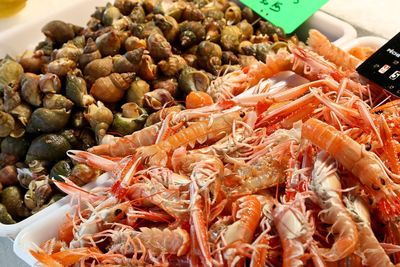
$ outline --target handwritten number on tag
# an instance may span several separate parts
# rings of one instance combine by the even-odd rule
[[[271,10],[275,12],[280,12],[281,8],[281,6],[283,3],[279,1],[277,1],[270,7],[270,11]]]

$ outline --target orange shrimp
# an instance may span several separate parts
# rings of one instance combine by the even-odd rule
[[[309,36],[307,42],[310,47],[319,54],[326,58],[326,59],[343,68],[344,70],[355,71],[356,67],[361,63],[361,60],[346,52],[337,47],[329,41],[329,39],[317,30],[313,29],[309,31]]]
[[[232,206],[232,215],[235,221],[234,223],[228,226],[223,236],[223,241],[225,242],[226,246],[224,254],[224,257],[227,262],[228,266],[233,266],[242,259],[242,255],[240,255],[240,250],[245,247],[245,245],[251,243],[255,232],[259,224],[261,217],[261,204],[257,197],[253,195],[248,195],[240,198],[235,201]]]
[[[386,160],[385,161],[388,165],[391,171],[395,173],[396,174],[400,174],[400,166],[398,154],[399,152],[396,148],[396,144],[398,143],[393,137],[392,131],[391,130],[387,122],[386,118],[382,115],[383,116],[380,116],[378,120],[380,125],[382,138],[383,142],[383,146],[384,150],[383,155]]]
[[[282,71],[286,71],[291,70],[292,66],[290,54],[284,49],[280,49],[277,53],[270,53],[265,60],[265,64],[260,62],[260,63],[248,66],[243,69],[244,73],[248,74],[248,81],[249,87],[256,85],[262,79],[267,79]]]
[[[148,205],[150,203],[160,208],[179,222],[184,221],[188,219],[189,211],[189,201],[177,190],[170,190],[166,189],[164,185],[154,179],[143,178],[139,181],[127,187],[122,190],[121,198],[129,200],[140,206],[143,205]]]
[[[262,218],[260,224],[262,230],[263,230],[257,238],[252,244],[254,248],[251,259],[250,266],[251,267],[266,266],[267,262],[273,265],[272,261],[276,260],[278,253],[274,244],[278,237],[276,235],[275,237],[271,236],[271,233],[273,225],[273,218],[272,213],[274,208],[277,203],[276,199],[267,194],[264,195],[256,195],[262,206]]]
[[[327,76],[339,82],[346,81],[346,87],[351,91],[358,94],[359,93],[368,97],[369,91],[367,87],[359,83],[357,79],[359,76],[355,72],[351,72],[351,79],[349,79],[349,73],[344,73],[334,64],[328,61],[323,57],[315,52],[303,47],[289,43],[289,48],[293,55],[294,60],[293,65],[293,70],[297,73],[305,77],[310,80],[318,80]],[[372,89],[375,87],[370,84],[369,85]]]
[[[116,199],[113,199],[108,202],[106,208],[100,205],[95,208],[92,212],[89,218],[84,221],[74,228],[74,239],[70,243],[70,248],[77,248],[82,247],[86,245],[92,241],[93,235],[110,227],[112,223],[117,223],[127,214],[128,210],[131,205],[129,201],[122,203],[117,203]]]
[[[50,255],[41,250],[39,251],[30,251],[33,257],[35,257],[38,262],[45,266],[52,267],[59,267],[70,266],[85,260],[86,259],[93,257],[97,254],[99,254],[102,252],[98,248],[90,247],[85,247],[81,248],[71,249],[50,254]]]
[[[302,137],[309,140],[313,144],[326,151],[348,170],[356,176],[359,180],[368,190],[372,198],[377,201],[385,200],[389,203],[394,205],[393,209],[397,211],[400,203],[395,192],[400,187],[392,181],[385,170],[383,164],[373,152],[366,151],[364,147],[346,135],[327,124],[317,119],[311,118],[304,123],[302,127]]]
[[[320,249],[320,252],[323,258],[327,261],[337,261],[350,255],[355,251],[358,241],[358,236],[357,228],[348,211],[342,202],[340,181],[336,173],[336,169],[334,165],[334,161],[324,152],[320,152],[317,156],[312,173],[312,180],[311,187],[318,197],[318,201],[323,210],[318,214],[322,222],[327,224],[332,225],[330,231],[335,237],[335,242],[330,249]]]
[[[89,148],[88,151],[95,154],[100,155],[108,155],[114,157],[118,156],[121,157],[133,154],[138,147],[151,145],[155,143],[158,133],[160,129],[160,123],[147,127],[146,127],[129,135],[119,138],[115,138],[115,142],[108,144],[102,144]]]
[[[364,61],[368,58],[374,53],[375,53],[376,49],[374,49],[370,47],[362,46],[364,47],[356,46],[358,47],[354,47],[349,50],[348,53],[362,61]]]
[[[186,98],[186,108],[190,109],[197,108],[213,104],[213,100],[210,95],[205,92],[200,91],[196,92],[192,91],[194,92],[189,93]]]
[[[359,252],[363,257],[363,264],[369,266],[373,267],[390,266],[394,266],[390,259],[380,244],[371,228],[370,221],[370,215],[366,203],[362,199],[351,196],[344,199],[345,203],[353,218],[357,225],[357,228],[359,232]]]
[[[234,121],[241,121],[244,116],[243,113],[237,111],[235,112],[227,113],[215,118],[203,121],[196,122],[184,129],[157,144],[145,147],[138,148],[136,154],[137,158],[142,157],[147,165],[166,166],[168,159],[167,155],[176,149],[182,146],[185,147],[189,145],[194,146],[197,142],[201,144],[207,141],[214,142],[220,139],[231,132]]]
[[[207,90],[207,93],[212,96],[215,102],[221,102],[219,101],[230,99],[251,87],[255,86],[263,79],[267,79],[282,71],[290,70],[292,66],[289,52],[280,49],[276,54],[272,53],[267,56],[266,63],[259,63],[244,67],[242,70],[238,70],[219,77],[213,81]]]
[[[313,236],[315,230],[315,226],[310,218],[310,214],[306,212],[306,209],[304,201],[304,196],[298,192],[292,202],[281,204],[279,203],[273,212],[274,223],[281,241],[283,252],[283,267],[291,267],[304,266],[304,257],[307,250],[309,251],[313,260],[315,266],[324,266],[323,260],[319,256]]]
[[[197,241],[197,245],[201,253],[201,260],[204,266],[212,266],[212,262],[210,247],[208,244],[208,224],[210,212],[210,202],[213,203],[218,195],[221,178],[223,175],[223,164],[217,157],[210,157],[207,159],[192,163],[191,165],[192,172],[190,176],[192,182],[189,187],[190,193],[190,218],[191,226],[194,230],[193,232]],[[192,158],[197,159],[203,155],[199,154],[197,158],[196,155],[190,155]],[[213,196],[212,199],[209,195],[210,190]]]
[[[191,234],[191,238],[197,240],[192,244],[199,248],[200,254],[200,258],[203,265],[204,266],[212,267],[212,261],[210,247],[208,244],[208,229],[206,216],[209,216],[203,212],[203,203],[204,202],[199,194],[199,189],[197,183],[192,176],[192,182],[190,186],[190,214]]]
[[[238,167],[235,171],[235,175],[240,178],[240,184],[232,188],[226,188],[227,195],[232,196],[237,196],[249,194],[253,194],[263,189],[271,188],[280,184],[284,182],[285,177],[284,170],[278,162],[271,157],[270,155],[259,157],[253,164],[244,164]]]
[[[167,228],[161,229],[154,227],[150,228],[146,227],[141,227],[138,231],[128,226],[118,226],[122,229],[109,229],[97,234],[96,237],[107,237],[111,238],[111,242],[109,250],[110,252],[118,254],[129,255],[140,253],[145,254],[149,252],[155,256],[166,255],[175,255],[180,256],[184,255],[188,252],[190,243],[189,235],[186,230],[179,227],[175,229],[171,230]]]
[[[70,214],[67,214],[66,216],[66,220],[60,227],[58,232],[58,236],[59,240],[60,240],[67,243],[68,244],[72,241],[74,237],[73,234],[73,230],[74,224]]]

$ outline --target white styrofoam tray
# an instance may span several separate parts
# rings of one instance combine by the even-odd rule
[[[48,22],[56,19],[61,20],[82,26],[85,26],[91,15],[94,11],[96,6],[104,6],[108,1],[106,0],[81,0],[70,5],[63,10],[52,14],[41,19],[30,23],[20,25],[0,34],[0,58],[8,54],[12,56],[16,56],[21,54],[27,49],[33,49],[40,41],[44,39],[44,35],[41,32],[41,28]],[[356,37],[356,30],[350,25],[323,12],[318,11],[299,28],[296,33],[304,40],[307,35],[309,30],[313,28],[317,29],[326,35],[333,42],[338,45]],[[15,224],[11,225],[0,224],[0,236],[5,236],[14,238],[19,231],[39,218],[57,209],[65,204],[65,200],[56,203],[28,218]]]
[[[61,203],[54,203],[58,205],[51,210],[47,210],[33,222],[24,227],[15,238],[13,246],[15,254],[27,263],[32,266],[37,262],[30,253],[29,250],[34,250],[45,241],[57,236],[60,225],[65,221],[67,212],[71,211],[72,207],[70,203],[71,198],[69,196]],[[96,181],[83,187],[88,190],[101,186],[111,186],[113,182],[107,173],[98,177]]]
[[[372,36],[363,36],[365,37],[360,37],[353,40],[347,42],[342,45],[341,46],[342,49],[346,51],[350,50],[350,49],[358,46],[359,47],[369,47],[376,50],[383,46],[388,40],[380,37]]]
[[[23,220],[17,223],[13,224],[4,224],[0,223],[0,236],[8,237],[9,238],[14,239],[21,230],[28,226],[32,224],[51,213],[57,210],[61,207],[69,203],[70,199],[70,196],[65,196],[65,197],[56,202],[42,210]],[[108,177],[108,175],[104,174],[99,176],[96,180],[82,187],[86,189],[91,189],[104,183]]]
[[[328,39],[336,45],[340,46],[345,43],[356,38],[357,36],[357,32],[354,27],[347,23],[339,19],[329,15],[321,11],[318,11],[299,27],[296,32],[300,40],[305,41],[307,38],[309,29],[316,29],[328,37]]]

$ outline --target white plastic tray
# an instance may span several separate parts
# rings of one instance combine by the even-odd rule
[[[44,40],[45,36],[41,32],[41,28],[48,22],[52,20],[60,20],[80,26],[86,26],[91,14],[94,13],[96,6],[104,6],[108,2],[113,2],[113,0],[108,1],[106,0],[78,0],[61,10],[52,13],[52,10],[43,10],[43,14],[50,14],[45,16],[40,19],[29,23],[24,23],[14,27],[7,31],[0,33],[0,58],[2,58],[8,54],[14,57],[21,54],[28,49],[33,50],[40,41]]]
[[[351,48],[359,46],[364,47],[369,47],[373,49],[378,49],[384,45],[388,40],[380,37],[372,36],[363,36],[365,37],[360,37],[345,43],[341,46],[342,49],[346,51],[350,50]]]
[[[16,238],[13,245],[14,253],[29,265],[32,266],[37,262],[35,258],[30,254],[29,250],[36,250],[39,245],[52,238],[57,236],[58,232],[59,226],[65,221],[67,212],[71,210],[71,206],[68,204],[58,208],[54,211],[46,216],[40,219],[33,224],[30,225],[21,231]]]
[[[296,34],[298,35],[299,39],[305,41],[307,38],[309,29],[316,29],[328,37],[328,39],[336,45],[339,46],[356,38],[357,36],[357,32],[354,27],[347,23],[341,20],[327,14],[321,11],[317,11],[316,13],[305,22],[296,30]]]
[[[31,225],[42,218],[54,212],[64,205],[68,204],[70,200],[70,196],[67,196],[54,203],[48,207],[21,221],[17,223],[13,224],[8,224],[10,225],[0,223],[0,236],[8,237],[14,239],[21,230],[30,225]],[[86,189],[91,189],[104,183],[107,179],[109,175],[103,174],[97,178],[97,180],[90,183],[82,187]]]
[[[47,240],[57,236],[59,227],[65,220],[65,216],[68,211],[71,211],[72,208],[69,202],[71,198],[68,196],[61,201],[56,203],[56,207],[49,210],[45,210],[40,216],[36,217],[34,223],[26,224],[25,226],[16,237],[13,245],[15,254],[28,264],[32,266],[37,262],[30,253],[29,250],[36,249],[41,244]],[[91,189],[108,183],[110,187],[112,182],[107,173],[98,177],[96,181],[84,186],[85,189]]]

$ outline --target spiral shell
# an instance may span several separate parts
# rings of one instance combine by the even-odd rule
[[[286,37],[282,28],[278,27],[267,21],[261,21],[263,20],[259,21],[259,27],[256,33],[257,35],[261,34],[271,36],[275,34],[279,36],[280,37]]]
[[[63,58],[67,58],[75,62],[78,62],[79,58],[83,53],[83,49],[79,48],[72,42],[67,42],[59,49],[54,51],[54,58],[57,59]]]
[[[52,73],[47,73],[43,75],[40,75],[39,83],[39,87],[42,92],[45,93],[59,93],[61,90],[61,82],[57,75],[56,75]]]
[[[83,51],[83,54],[80,55],[79,60],[79,65],[82,70],[85,68],[88,63],[96,59],[100,59],[101,58],[101,54],[97,47],[96,43],[94,42],[92,38],[89,38],[86,43],[86,45]]]
[[[243,19],[248,21],[249,23],[253,23],[258,17],[252,10],[252,9],[248,7],[244,7],[242,11],[242,17]]]
[[[96,178],[101,174],[99,170],[94,169],[85,164],[77,163],[73,168],[71,172],[70,178],[73,182],[79,186],[82,186],[92,181]]]
[[[6,209],[12,217],[17,218],[23,218],[28,216],[31,214],[27,208],[24,204],[23,199],[23,195],[22,191],[19,187],[15,186],[10,186],[6,188],[2,191],[1,197],[2,203],[6,208]]]
[[[121,74],[117,73],[112,73],[111,75],[97,79],[91,88],[90,93],[95,99],[105,102],[110,103],[114,103],[119,101],[123,97],[125,92],[129,87],[132,82],[135,75],[132,73],[125,73]]]
[[[30,145],[30,140],[26,136],[19,138],[13,138],[9,136],[8,135],[1,143],[1,149],[2,153],[10,154],[15,156],[18,158],[16,159],[21,159],[25,156]],[[2,167],[0,163],[0,168]]]
[[[67,75],[66,82],[66,95],[68,99],[72,100],[72,102],[76,105],[80,107],[85,107],[93,103],[94,101],[93,97],[88,94],[87,89],[86,83],[84,79],[75,75],[71,73]]]
[[[23,126],[27,126],[26,125],[30,118],[32,113],[32,109],[31,106],[24,103],[22,103],[20,104],[9,112],[9,113],[15,117],[21,122]]]
[[[133,133],[133,132],[142,128],[148,116],[146,110],[140,107],[136,103],[127,103],[122,106],[122,113],[115,113],[112,128],[113,130],[123,135],[127,135]]]
[[[119,19],[122,15],[119,9],[111,4],[112,3],[109,3],[107,4],[102,16],[102,21],[103,25],[107,26],[111,26],[115,20]]]
[[[62,178],[64,177],[68,177],[71,173],[71,167],[69,162],[65,160],[60,160],[54,165],[50,171],[49,177],[60,181],[64,180]]]
[[[44,134],[34,139],[31,144],[28,150],[26,157],[26,162],[31,162],[35,160],[54,161],[62,160],[65,156],[65,154],[71,147],[69,143],[63,136],[55,134]]]
[[[107,130],[110,126],[112,124],[113,118],[113,113],[100,101],[98,101],[97,104],[91,104],[88,108],[84,115],[85,117],[89,122],[96,135],[98,142],[102,141],[101,140],[105,135]]]
[[[71,109],[74,104],[73,102],[64,96],[59,94],[47,94],[43,99],[43,107],[49,109],[60,109],[71,110]]]
[[[144,103],[144,95],[150,91],[150,85],[145,81],[139,78],[136,78],[132,83],[127,91],[126,98],[127,102],[132,102],[136,103],[139,107],[143,107]]]
[[[42,92],[40,91],[39,84],[40,79],[38,75],[31,73],[26,73],[22,76],[21,81],[21,95],[24,100],[30,104],[37,107],[41,106],[42,102]]]
[[[163,89],[156,89],[150,92],[149,92],[144,95],[144,100],[146,105],[154,110],[159,110],[163,108],[164,107],[174,105],[175,102],[173,97],[172,96],[167,90]]]
[[[150,55],[143,55],[141,63],[139,69],[138,74],[142,79],[151,81],[152,80],[156,79],[157,73],[157,65],[154,64],[153,60]]]
[[[141,48],[146,49],[147,47],[147,45],[146,40],[142,39],[137,38],[139,37],[133,36],[131,36],[126,39],[124,44],[127,51],[130,51]]]
[[[241,39],[242,40],[249,40],[253,34],[254,32],[253,27],[249,22],[248,24],[247,20],[243,20],[236,25],[237,26],[238,26],[242,34]]]
[[[96,59],[87,64],[84,70],[84,74],[86,79],[90,82],[94,82],[97,79],[101,77],[105,77],[111,74],[113,69],[113,62],[112,57],[109,56],[104,58]]]
[[[230,64],[235,65],[239,63],[239,60],[237,56],[233,52],[229,51],[224,51],[222,52],[222,56],[221,58],[222,64]]]
[[[178,84],[177,79],[173,78],[170,78],[166,79],[159,79],[153,82],[153,89],[164,89],[168,91],[171,95],[175,97],[178,93]]]
[[[141,39],[147,39],[148,37],[149,36],[154,33],[162,34],[162,31],[155,25],[154,21],[150,21],[146,23],[134,23],[131,25],[131,29],[132,35],[137,37]]]
[[[0,137],[5,137],[11,134],[15,127],[15,121],[13,117],[9,114],[5,112],[1,111],[0,112]]]
[[[218,72],[221,65],[222,51],[221,47],[217,44],[213,43],[209,41],[202,41],[199,45],[197,51],[198,61],[200,65],[201,66],[206,70],[216,75]]]
[[[96,44],[100,52],[103,57],[116,55],[119,51],[121,47],[122,41],[121,35],[117,32],[117,31],[113,30],[111,31],[103,34],[96,39]]]
[[[138,69],[144,52],[144,48],[139,48],[132,51],[129,51],[123,55],[124,56],[118,55],[113,57],[113,71],[119,73],[136,72]]]
[[[131,22],[140,23],[144,23],[145,21],[145,12],[142,6],[140,5],[135,5],[129,15],[129,18],[133,21]]]
[[[182,69],[186,67],[186,61],[181,56],[177,55],[171,55],[167,60],[163,60],[158,63],[158,66],[163,74],[168,77],[179,75],[179,74]]]
[[[6,86],[3,90],[3,107],[2,109],[7,112],[11,111],[19,105],[21,104],[21,98],[19,93],[17,89],[19,88],[16,86],[10,87],[12,86]]]
[[[13,60],[9,58],[6,58],[0,61],[0,90],[1,92],[2,88],[11,84],[17,84],[21,76],[24,72],[23,68],[20,64]]]
[[[44,53],[42,50],[38,50],[34,52],[27,50],[22,55],[19,59],[18,61],[21,65],[23,68],[25,72],[38,73],[40,73],[42,68],[46,61],[45,60]]]
[[[171,56],[172,54],[171,48],[172,50],[172,48],[169,42],[165,39],[163,35],[156,33],[154,33],[149,36],[147,40],[147,47],[152,58],[158,61],[158,60],[165,59]]]
[[[59,77],[63,77],[64,76],[69,72],[75,69],[76,68],[76,64],[75,61],[72,60],[67,58],[60,58],[53,61],[48,64],[48,72],[51,73],[58,75]]]
[[[226,26],[222,29],[221,36],[221,43],[222,47],[226,50],[235,51],[233,52],[237,51],[240,43],[242,33],[241,32],[240,28],[236,26]]]
[[[160,14],[155,14],[154,19],[155,25],[159,27],[163,33],[164,37],[166,38],[168,42],[174,42],[176,38],[179,34],[179,25],[175,19],[173,17],[169,16],[164,16]]]
[[[71,112],[64,109],[57,109],[37,108],[32,114],[30,118],[26,127],[26,131],[30,133],[39,133],[43,132],[45,133],[54,132],[58,131],[62,129],[67,125],[69,118]]]
[[[184,92],[189,93],[192,91],[205,91],[209,85],[210,84],[210,80],[208,76],[203,72],[190,67],[185,67],[187,68],[183,69],[179,77],[179,88],[183,90]]]
[[[59,44],[62,44],[75,37],[75,32],[73,26],[62,21],[56,20],[53,21],[51,21],[45,25],[42,29],[43,34],[44,34],[51,39]]]
[[[183,20],[194,21],[202,21],[204,18],[205,17],[201,10],[197,7],[195,3],[191,2],[188,2],[182,14],[182,18]]]
[[[200,22],[192,21],[185,21],[180,24],[180,34],[179,38],[180,40],[180,44],[184,47],[188,47],[190,46],[198,43],[205,39],[206,33],[205,27]]]
[[[235,4],[231,4],[231,6],[225,10],[225,18],[227,22],[227,25],[232,25],[236,24],[241,21],[242,18],[241,11],[240,7]]]

